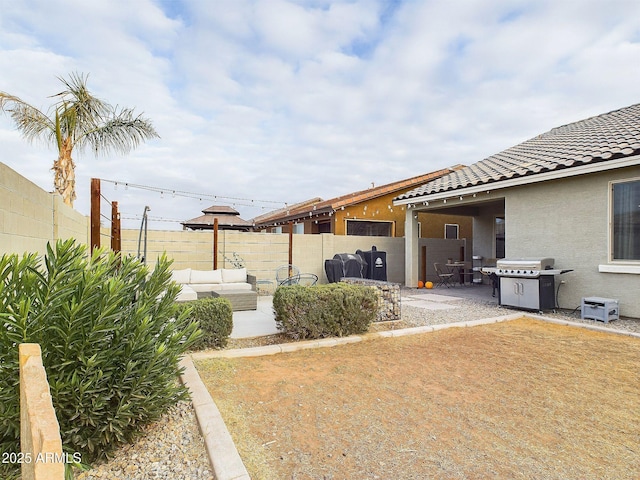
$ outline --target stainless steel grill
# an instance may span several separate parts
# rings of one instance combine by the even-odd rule
[[[495,268],[483,268],[484,273],[495,273],[500,279],[499,293],[500,305],[540,311],[556,308],[555,276],[572,271],[568,270],[554,269],[555,263],[554,258],[542,257],[536,258],[519,258],[498,260]]]
[[[497,261],[495,273],[499,276],[504,276],[528,278],[536,278],[543,274],[556,274],[554,268],[554,258],[520,258],[518,259],[502,259]]]

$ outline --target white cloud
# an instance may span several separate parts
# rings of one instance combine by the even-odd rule
[[[327,198],[460,163],[472,163],[554,127],[638,102],[640,31],[640,4],[634,1],[470,1],[434,2],[282,0],[211,2],[203,0],[124,1],[34,0],[5,2],[0,17],[0,88],[44,109],[61,87],[56,78],[74,71],[89,73],[89,89],[110,103],[134,108],[152,119],[161,136],[127,155],[96,159],[89,153],[75,155],[78,171],[78,210],[88,213],[89,178],[98,177],[227,197],[294,202],[317,196]],[[50,168],[56,151],[23,142],[5,114],[0,117],[1,160],[49,191],[52,183]],[[122,195],[121,209],[137,214],[149,203],[155,216],[188,219],[196,216],[209,200],[187,200],[119,188],[112,195]],[[237,205],[243,217],[249,218],[262,211]]]

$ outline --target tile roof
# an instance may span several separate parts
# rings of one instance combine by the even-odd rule
[[[213,205],[203,210],[202,209],[202,213],[207,214],[222,214],[239,215],[239,212],[230,206],[224,205]]]
[[[396,200],[405,200],[432,194],[528,176],[546,172],[627,157],[640,153],[640,103],[631,106],[558,127],[460,170],[431,181],[396,198]]]
[[[270,222],[275,218],[281,218],[287,216],[291,212],[312,208],[320,203],[325,201],[320,196],[294,204],[285,206],[285,207],[271,211],[255,217],[252,222],[257,225]]]
[[[351,205],[392,193],[414,186],[464,168],[463,164],[402,180],[333,198],[328,200],[323,200],[320,198],[313,199],[265,214],[255,218],[254,223],[259,226],[263,226],[268,225],[274,222],[284,222],[299,219],[307,216],[311,213],[315,215],[332,212],[342,207]]]

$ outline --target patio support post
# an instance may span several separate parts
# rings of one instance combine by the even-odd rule
[[[213,231],[213,269],[217,271],[218,265],[217,257],[218,247],[218,218],[214,218]]]
[[[407,205],[405,213],[405,286],[410,287],[417,287],[419,270],[418,260],[418,230],[417,212],[410,209],[408,205]]]
[[[90,209],[90,238],[91,246],[90,250],[92,254],[96,248],[100,248],[100,194],[101,196],[100,187],[100,178],[92,178],[91,181],[90,200],[91,204]]]
[[[118,207],[118,202],[114,201],[110,204],[112,205],[111,220],[111,249],[115,252],[121,252],[121,228],[120,215]]]
[[[293,264],[293,222],[289,221],[289,245],[288,260],[288,264],[291,265]],[[289,276],[293,275],[293,273],[290,268]]]

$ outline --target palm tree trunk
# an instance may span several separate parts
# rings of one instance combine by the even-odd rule
[[[63,140],[59,146],[59,157],[54,163],[52,170],[54,171],[54,185],[57,192],[62,196],[64,203],[72,207],[73,202],[76,198],[75,187],[75,165],[71,157],[73,146],[70,137]]]

